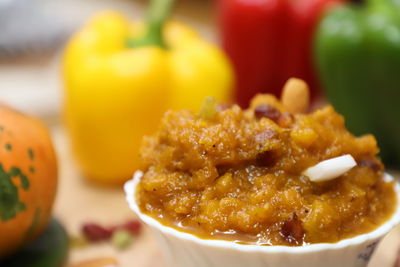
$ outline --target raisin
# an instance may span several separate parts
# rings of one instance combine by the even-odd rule
[[[276,122],[278,122],[279,119],[281,115],[280,111],[275,108],[271,106],[266,104],[262,104],[262,105],[257,106],[254,111],[254,113],[257,119],[266,118],[270,119]]]
[[[298,219],[296,213],[295,215],[294,213],[292,218],[284,222],[281,227],[280,234],[286,241],[292,245],[302,245],[305,233],[304,228],[303,230],[302,222]]]
[[[131,220],[123,224],[114,226],[110,229],[112,232],[120,230],[126,230],[130,232],[131,234],[135,235],[139,235],[141,231],[142,227],[142,224],[137,220]]]
[[[377,162],[373,160],[369,159],[364,159],[360,161],[359,165],[362,166],[371,168],[372,170],[376,172],[382,169],[381,165]]]
[[[101,226],[95,223],[88,223],[83,225],[82,230],[83,235],[89,240],[93,242],[101,241],[103,240],[107,240],[111,237],[112,233],[112,231]]]
[[[142,225],[139,221],[135,220],[131,220],[133,221],[129,221],[122,226],[122,228],[131,232],[132,234],[137,235],[141,232]]]
[[[258,154],[256,158],[256,162],[258,166],[266,167],[270,167],[277,163],[277,157],[273,151],[265,151],[263,152]]]

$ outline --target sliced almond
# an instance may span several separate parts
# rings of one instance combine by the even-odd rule
[[[285,83],[281,97],[281,101],[284,107],[291,113],[306,113],[309,108],[310,97],[309,94],[309,88],[307,84],[303,80],[295,78],[291,78]]]
[[[116,259],[111,257],[103,257],[101,258],[97,258],[81,262],[71,265],[69,266],[72,267],[117,267],[118,265],[118,263]]]
[[[358,164],[350,154],[345,155],[326,160],[323,161],[309,168],[302,173],[312,181],[315,182],[319,182],[331,180],[336,178],[344,174]]]

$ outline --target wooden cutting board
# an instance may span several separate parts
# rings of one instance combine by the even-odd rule
[[[124,193],[121,187],[112,189],[97,187],[92,184],[86,182],[80,174],[77,168],[70,151],[65,133],[63,129],[57,126],[52,131],[59,158],[60,172],[60,179],[58,195],[55,207],[55,216],[63,222],[70,234],[75,235],[79,233],[80,226],[85,222],[92,221],[107,225],[108,224],[114,224],[123,222],[130,218],[135,218],[135,216],[130,210],[124,198]],[[75,263],[92,258],[108,256],[115,257],[119,262],[121,267],[166,267],[158,246],[149,231],[146,228],[141,235],[127,249],[120,251],[105,243],[93,245],[83,248],[77,248],[70,251],[69,263]],[[370,263],[369,267],[393,267],[400,245],[400,227],[390,233],[379,246]]]

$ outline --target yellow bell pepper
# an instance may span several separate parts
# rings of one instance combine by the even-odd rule
[[[168,109],[191,109],[197,112],[206,96],[212,96],[221,102],[230,102],[233,76],[231,67],[226,57],[217,47],[202,39],[190,28],[177,22],[165,22],[172,0],[154,0],[150,9],[147,23],[131,22],[118,12],[108,11],[96,15],[83,28],[72,37],[66,47],[63,60],[63,74],[65,85],[65,118],[72,146],[84,175],[94,181],[111,184],[120,183],[130,178],[138,166],[138,151],[142,136],[154,131],[162,114]]]

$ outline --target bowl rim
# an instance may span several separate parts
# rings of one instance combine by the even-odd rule
[[[234,243],[234,242],[225,240],[203,239],[189,233],[183,232],[171,227],[165,226],[157,220],[141,212],[135,200],[136,191],[136,187],[144,173],[140,171],[136,171],[131,180],[127,181],[124,185],[124,189],[127,201],[130,207],[139,217],[143,222],[167,235],[173,236],[176,238],[181,239],[199,244],[203,246],[217,248],[231,249],[244,252],[280,253],[293,253],[297,254],[313,252],[325,250],[338,250],[350,246],[356,246],[368,241],[374,241],[384,236],[393,228],[400,223],[400,186],[390,174],[386,173],[384,175],[384,180],[388,182],[394,181],[397,203],[397,207],[392,216],[392,217],[379,227],[372,231],[367,233],[350,238],[341,240],[336,243],[318,243],[294,247],[278,245],[279,246],[266,246]]]

